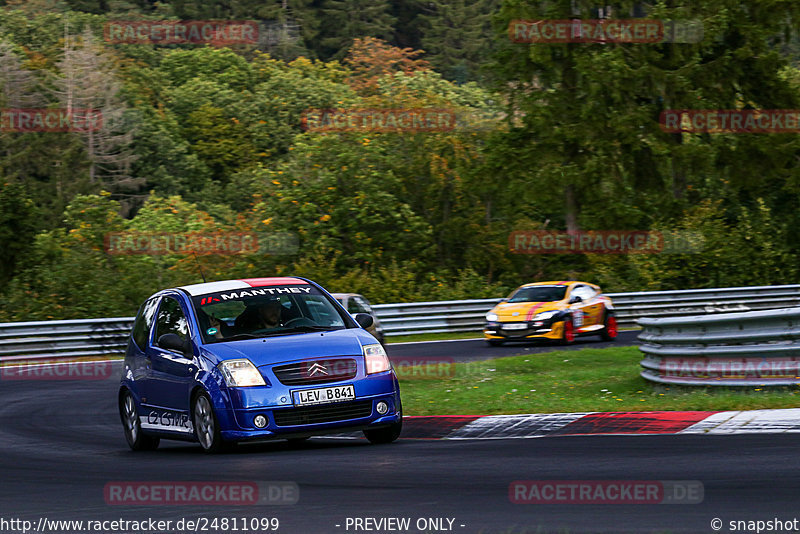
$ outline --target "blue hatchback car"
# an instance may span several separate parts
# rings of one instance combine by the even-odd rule
[[[120,415],[128,443],[133,450],[155,449],[161,438],[198,441],[207,452],[217,452],[234,443],[249,440],[286,439],[299,442],[311,436],[361,430],[371,443],[388,443],[398,439],[402,426],[402,408],[397,377],[382,345],[366,331],[373,319],[367,314],[350,315],[328,292],[312,281],[297,277],[245,279],[204,283],[160,291],[148,299],[139,310],[128,345],[118,398]]]

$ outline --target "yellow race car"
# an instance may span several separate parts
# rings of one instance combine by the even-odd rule
[[[590,283],[575,281],[553,281],[525,284],[518,288],[486,314],[486,322],[483,335],[490,345],[496,346],[508,341],[519,341],[535,339],[545,339],[558,340],[565,344],[572,343],[578,335],[598,335],[607,341],[613,341],[617,336],[618,331],[613,304],[610,298],[602,295],[600,287]]]

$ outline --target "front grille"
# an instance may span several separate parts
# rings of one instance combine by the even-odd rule
[[[325,405],[273,410],[273,416],[276,426],[292,426],[350,420],[368,417],[372,412],[372,400],[367,400],[337,403]]]
[[[500,334],[506,337],[518,337],[528,335],[531,333],[531,327],[526,323],[512,323],[515,324],[525,324],[527,328],[521,329],[508,329],[504,327],[507,323],[501,323],[499,330]]]
[[[295,363],[273,367],[273,371],[280,382],[286,385],[301,385],[318,384],[352,379],[356,376],[357,366],[355,359],[334,359],[332,360],[319,360]]]

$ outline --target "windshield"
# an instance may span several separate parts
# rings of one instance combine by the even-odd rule
[[[567,286],[534,286],[518,289],[507,301],[511,303],[518,302],[545,302],[561,300],[565,297]]]
[[[228,291],[195,296],[193,302],[204,343],[209,343],[285,335],[299,333],[336,330],[346,328],[345,319],[324,294],[314,287],[307,285],[288,285],[237,291]]]

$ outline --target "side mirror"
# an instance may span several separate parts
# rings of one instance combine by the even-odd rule
[[[190,354],[190,343],[188,338],[184,340],[176,334],[172,333],[167,333],[159,337],[157,341],[157,346],[164,349],[174,351],[184,355]]]
[[[500,300],[500,303],[503,303],[508,301],[508,298],[504,298]]]
[[[570,298],[569,302],[570,304],[582,302],[584,300],[579,296],[574,296]]]
[[[371,315],[363,313],[359,313],[354,316],[356,321],[362,328],[366,329],[373,325],[374,321],[373,317]]]

